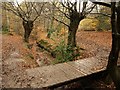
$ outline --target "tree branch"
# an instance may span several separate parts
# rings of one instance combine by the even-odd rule
[[[110,14],[100,13],[89,13],[92,14],[101,14],[102,15],[110,18],[112,16]]]
[[[13,6],[17,8],[17,10],[20,12],[20,10],[22,11],[23,15],[25,15],[26,16],[26,13],[25,13],[19,4],[18,1],[16,0],[16,3],[17,3],[18,7],[15,6]],[[21,9],[19,10],[19,9]],[[22,15],[22,14],[20,13]]]
[[[14,2],[11,2],[5,3],[7,2],[3,3],[7,5],[6,6],[5,8],[3,4],[2,7],[3,8],[8,11],[11,12],[17,16],[23,19],[24,21],[25,19],[24,18],[17,8],[16,9],[13,3]]]
[[[64,12],[65,11],[60,10],[59,6],[58,8],[53,2],[53,4],[57,9],[59,11],[67,18],[70,19],[69,15]],[[64,8],[64,7],[63,6],[63,8]]]
[[[55,19],[56,21],[61,23],[68,27],[71,27],[69,25],[62,21],[57,19],[54,17],[53,16],[54,21]]]
[[[87,2],[83,2],[83,5],[82,14],[86,8]]]
[[[101,5],[111,8],[111,4],[106,3],[102,2],[99,2],[95,0],[90,0],[92,3]]]
[[[91,13],[93,9],[94,9],[96,5],[93,5],[92,7],[87,10],[91,10],[87,12],[85,13],[87,14]]]
[[[46,3],[43,3],[41,7],[39,13],[35,7],[33,7],[37,14],[37,16],[32,20],[34,21],[40,16],[44,6]]]

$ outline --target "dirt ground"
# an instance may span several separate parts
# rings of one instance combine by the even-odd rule
[[[83,59],[85,54],[85,58],[88,57],[90,57],[98,55],[103,56],[107,54],[108,55],[110,51],[111,47],[112,37],[111,36],[111,32],[103,32],[89,31],[81,31],[77,33],[77,45],[84,49],[85,49],[85,50],[82,56],[83,56]]]
[[[3,87],[29,87],[29,80],[31,79],[26,79],[26,75],[24,71],[28,68],[34,68],[39,66],[50,65],[53,60],[55,60],[55,59],[51,57],[48,53],[42,50],[38,50],[40,49],[36,46],[36,42],[32,40],[30,40],[30,44],[29,45],[23,42],[22,37],[17,35],[2,35],[2,66],[3,70],[2,74],[3,82]],[[84,49],[84,52],[81,53],[82,58],[86,58],[96,56],[101,57],[106,59],[108,56],[110,51],[111,43],[111,32],[104,32],[86,31],[79,31],[77,34],[77,45]],[[25,61],[24,62],[20,61],[20,64],[19,62],[13,63],[14,61],[15,60],[11,61],[13,60],[10,61],[10,59],[17,59],[21,58]],[[37,61],[38,60],[42,62],[43,63],[38,64]],[[15,79],[16,82],[12,82],[12,80],[10,79]],[[12,63],[14,67],[9,66],[11,65]],[[20,66],[21,67],[17,69],[18,66]],[[32,48],[29,47],[32,45]],[[12,76],[14,78],[11,78]],[[22,78],[19,77],[21,76]],[[17,76],[16,74],[17,72]]]
[[[43,62],[44,65],[48,65],[52,63],[53,59],[54,60],[56,59],[52,58],[50,54],[42,50],[39,50],[39,49],[36,44],[36,41],[30,40],[30,44],[28,46],[28,44],[23,42],[22,37],[17,35],[2,35],[2,58],[4,59],[8,58],[11,51],[15,51],[19,52],[21,57],[24,58],[29,65],[27,66],[31,67],[35,67],[38,66],[37,63],[38,60],[44,61]],[[82,58],[86,58],[95,56],[99,54],[100,56],[103,53],[107,53],[103,55],[107,55],[106,54],[108,55],[110,51],[111,45],[111,32],[103,32],[87,31],[81,31],[77,33],[77,45],[82,48],[85,49],[81,53],[79,58],[81,59]]]

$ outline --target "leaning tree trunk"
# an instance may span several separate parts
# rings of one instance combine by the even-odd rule
[[[29,37],[31,33],[31,32],[33,29],[33,21],[23,21],[23,25],[25,33],[24,31],[24,40],[25,42],[29,42]]]
[[[70,12],[70,24],[68,32],[68,46],[71,46],[72,48],[76,47],[76,35],[79,24],[82,19],[84,19],[84,16],[83,15],[78,13],[79,12],[72,11],[74,12]]]
[[[117,66],[118,56],[119,58],[120,44],[120,24],[119,26],[120,22],[120,7],[117,8],[117,18],[116,20],[115,11],[115,2],[112,2],[111,5],[112,5],[111,10],[112,13],[111,18],[112,32],[112,47],[109,57],[107,68],[108,72],[110,75],[115,85],[117,90],[120,90],[120,72]]]

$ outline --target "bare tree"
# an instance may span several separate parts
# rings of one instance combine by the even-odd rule
[[[5,3],[6,5],[6,7],[3,6],[5,5],[2,5],[4,9],[9,11],[13,13],[22,19],[23,23],[24,31],[24,40],[25,42],[29,42],[29,37],[33,29],[33,26],[35,21],[41,14],[43,7],[45,3],[43,2],[40,3],[36,2],[27,2],[26,0],[21,4],[17,2],[19,1],[14,2],[4,2],[3,4]]]
[[[92,11],[95,6],[96,5],[91,5],[88,9],[87,3],[89,2],[82,2],[78,0],[70,1],[72,0],[60,0],[62,1],[57,3],[53,3],[53,4],[57,9],[57,10],[65,16],[68,22],[66,22],[63,20],[59,20],[58,18],[54,17],[53,16],[54,20],[55,20],[63,24],[68,27],[68,46],[71,46],[72,48],[76,47],[76,35],[77,31],[80,21],[84,19],[86,16],[88,14]],[[57,4],[59,3],[59,5]]]
[[[118,58],[119,58],[120,48],[120,24],[119,26],[120,22],[120,1],[118,2],[104,3],[106,2],[98,2],[94,0],[91,0],[93,3],[105,6],[111,8],[111,19],[112,33],[112,47],[110,52],[109,57],[107,68],[108,73],[111,77],[116,87],[116,90],[120,90],[120,71],[117,66]]]

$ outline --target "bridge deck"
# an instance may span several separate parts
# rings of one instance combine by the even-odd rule
[[[39,85],[39,88],[48,87],[49,87],[62,83],[76,79],[89,75],[95,73],[102,71],[104,71],[106,68],[107,64],[107,60],[99,60],[94,57],[91,58],[83,59],[75,61],[73,61],[65,63],[58,64],[47,66],[40,67],[32,69],[28,69],[26,70],[29,77],[35,78],[36,79],[33,84],[32,82],[31,85],[34,87],[38,87]],[[38,85],[38,86],[35,85],[39,84]],[[36,84],[35,82],[36,80]]]

